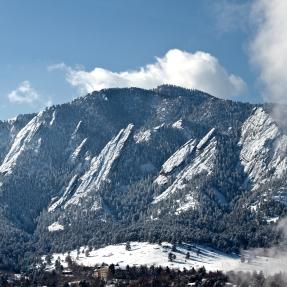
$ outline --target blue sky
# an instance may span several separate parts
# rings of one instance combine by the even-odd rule
[[[63,103],[97,87],[115,85],[115,81],[125,85],[132,85],[134,79],[136,84],[144,87],[150,72],[155,67],[160,70],[160,75],[165,75],[163,81],[173,81],[177,76],[172,73],[175,61],[180,74],[182,65],[192,72],[194,63],[212,65],[216,72],[221,70],[222,77],[217,75],[210,80],[215,82],[206,91],[218,93],[226,87],[217,87],[223,83],[229,85],[230,97],[237,100],[256,102],[262,101],[262,94],[258,82],[259,71],[250,62],[249,46],[255,30],[249,25],[248,12],[252,1],[172,0],[55,0],[8,0],[0,1],[0,119],[7,119],[17,114],[37,111],[46,105]],[[200,88],[206,83],[205,75],[207,68],[196,75],[188,76],[182,83],[191,83]],[[145,67],[144,79],[138,79],[140,67]],[[91,73],[96,67],[104,69]],[[147,83],[147,87],[161,81]],[[118,74],[125,71],[133,75]],[[170,50],[179,52],[167,54]],[[146,64],[153,64],[150,70]],[[103,82],[109,74],[108,82]],[[91,80],[88,87],[85,82]],[[200,50],[204,54],[196,54]],[[179,63],[176,57],[181,57]],[[209,74],[207,78],[214,77]],[[233,80],[235,74],[236,84]],[[116,73],[110,76],[110,72]],[[162,60],[157,61],[156,57]]]

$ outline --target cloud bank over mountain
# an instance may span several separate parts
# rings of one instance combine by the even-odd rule
[[[255,28],[255,35],[251,43],[250,50],[250,55],[251,63],[259,70],[259,80],[263,87],[263,97],[265,101],[277,103],[273,110],[273,117],[279,121],[282,127],[287,129],[286,118],[287,114],[286,110],[287,98],[287,76],[286,72],[287,58],[287,17],[286,19],[287,3],[285,0],[256,0],[252,7],[252,14],[253,24]]]
[[[171,84],[189,88],[202,90],[221,98],[227,98],[238,95],[246,89],[246,84],[240,77],[226,71],[217,58],[206,52],[199,51],[191,53],[177,49],[170,49],[162,58],[157,57],[154,62],[138,69],[129,71],[115,72],[105,69],[97,67],[90,71],[86,71],[82,69],[74,69],[67,66],[63,63],[51,66],[47,69],[51,70],[60,69],[65,71],[67,81],[73,86],[78,88],[82,94],[96,90],[100,90],[105,88],[122,87],[137,87],[149,89],[154,88],[162,84]]]
[[[287,17],[286,19],[287,3],[285,0],[256,0],[253,5],[252,14],[253,23],[256,29],[256,33],[251,45],[251,62],[259,69],[260,79],[264,86],[264,96],[266,100],[287,104],[287,76],[286,72],[287,58]]]

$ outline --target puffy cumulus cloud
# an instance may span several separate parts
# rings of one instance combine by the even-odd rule
[[[253,5],[252,14],[253,23],[255,24],[256,32],[255,36],[251,44],[250,55],[251,61],[259,69],[260,77],[264,87],[264,96],[267,100],[279,103],[283,103],[287,104],[287,75],[286,71],[287,61],[287,19],[286,15],[287,7],[287,0],[256,0]]]
[[[52,99],[49,97],[46,99],[40,96],[40,94],[34,89],[29,81],[23,81],[15,90],[11,91],[8,95],[9,102],[15,104],[27,104],[34,107],[39,107],[41,108],[52,105]]]
[[[36,90],[32,87],[29,81],[23,81],[16,89],[12,91],[8,94],[8,98],[11,103],[22,104],[28,104],[32,105],[36,103],[40,100],[40,97]]]
[[[78,88],[82,94],[96,90],[100,90],[105,88],[120,87],[137,87],[149,89],[154,88],[162,84],[171,84],[189,88],[198,89],[209,93],[218,97],[225,98],[231,97],[240,94],[246,87],[245,82],[238,76],[228,73],[215,57],[208,53],[199,51],[195,53],[191,53],[175,49],[171,49],[161,58],[157,58],[153,64],[149,64],[136,70],[119,72],[115,72],[105,69],[96,67],[93,71],[86,71],[82,69],[73,69],[62,63],[49,67],[49,71],[59,69],[66,71],[66,80],[73,86]]]

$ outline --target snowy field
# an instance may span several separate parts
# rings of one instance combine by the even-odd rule
[[[183,244],[176,247],[176,252],[172,252],[171,249],[172,245],[168,243],[156,244],[152,244],[145,242],[131,242],[131,250],[126,250],[126,244],[111,245],[95,250],[90,251],[87,257],[86,254],[87,247],[81,247],[79,253],[75,250],[70,252],[71,259],[81,265],[88,266],[92,266],[99,265],[103,263],[110,264],[117,264],[124,269],[127,265],[131,266],[150,265],[166,267],[177,269],[190,269],[193,267],[196,269],[204,266],[207,270],[212,271],[220,270],[223,271],[262,271],[266,274],[271,274],[277,272],[286,270],[287,266],[287,262],[282,265],[282,260],[268,257],[257,257],[248,263],[241,263],[240,258],[235,255],[227,255],[206,247]],[[68,253],[63,254],[54,254],[52,260],[52,264],[49,268],[53,268],[56,259],[60,258],[61,263],[64,267],[68,267],[65,259]],[[171,252],[177,257],[171,262],[168,258],[169,252]],[[185,258],[188,251],[190,254],[190,259]]]

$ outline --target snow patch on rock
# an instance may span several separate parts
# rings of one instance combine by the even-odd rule
[[[71,157],[70,157],[72,161],[75,161],[79,155],[81,151],[87,140],[87,139],[86,137],[74,151],[71,155]]]
[[[215,130],[215,128],[212,128],[201,140],[198,144],[197,147],[199,149],[201,149],[210,139],[212,137]]]
[[[172,195],[185,189],[187,183],[191,183],[194,177],[202,174],[211,175],[213,172],[215,165],[217,153],[217,141],[214,135],[215,130],[213,127],[196,145],[196,140],[191,139],[181,147],[163,164],[160,175],[156,178],[155,183],[161,186],[166,185],[170,180],[171,184],[162,193],[154,198],[153,204],[156,204],[171,197]],[[188,190],[181,200],[177,200],[173,203],[176,208],[175,214],[179,214],[197,206],[196,191],[196,187],[192,190]],[[182,165],[182,169],[179,171],[175,168]]]
[[[269,114],[265,112],[263,108],[260,107],[255,109],[253,113],[246,121],[243,125],[241,132],[242,132],[239,144],[241,146],[240,159],[244,169],[244,171],[248,176],[256,189],[257,184],[261,184],[273,178],[280,178],[287,170],[287,136],[283,134],[276,123]]]
[[[179,200],[180,205],[176,210],[175,214],[178,215],[191,209],[194,209],[196,206],[197,202],[192,195],[188,194],[187,194],[181,203]]]
[[[42,121],[42,112],[40,113],[34,117],[32,119],[28,124],[19,131],[14,140],[10,150],[4,159],[3,163],[0,167],[0,172],[2,173],[7,172],[8,174],[12,172],[13,168],[16,164],[19,157],[23,152],[29,149],[36,151],[35,147],[39,146],[40,143],[38,141],[36,142],[36,146],[32,144],[33,138],[38,131],[43,122]]]
[[[161,174],[155,179],[154,183],[160,186],[164,185],[168,183],[168,177],[164,175]]]
[[[141,131],[134,135],[134,139],[136,143],[147,142],[150,140],[151,136],[151,130],[147,130],[145,131]]]
[[[52,212],[57,208],[63,204],[68,198],[69,194],[72,192],[73,188],[77,181],[78,176],[77,174],[73,176],[69,182],[67,187],[65,189],[62,197],[55,202],[48,208],[48,212]]]
[[[80,179],[80,184],[72,197],[65,203],[65,208],[70,205],[77,205],[81,199],[85,197],[92,191],[97,191],[103,182],[107,179],[113,164],[118,158],[126,142],[130,135],[133,128],[133,124],[129,124],[127,128],[120,131],[117,136],[112,139],[104,148],[99,155],[93,158],[88,169]]]
[[[166,173],[166,174],[171,172],[177,167],[183,163],[187,158],[194,150],[196,146],[196,140],[193,140],[191,139],[181,147],[164,163],[162,167],[162,172]]]
[[[58,223],[59,222],[55,222],[53,223],[49,226],[48,227],[48,231],[51,232],[62,231],[64,230],[64,226]]]
[[[183,129],[183,126],[182,119],[181,119],[177,121],[172,124],[172,128],[179,129]]]
[[[277,215],[276,217],[271,217],[266,219],[268,220],[265,220],[269,223],[277,223],[279,221],[279,217]]]
[[[56,118],[56,111],[53,111],[52,118],[49,124],[51,127],[54,123]]]

